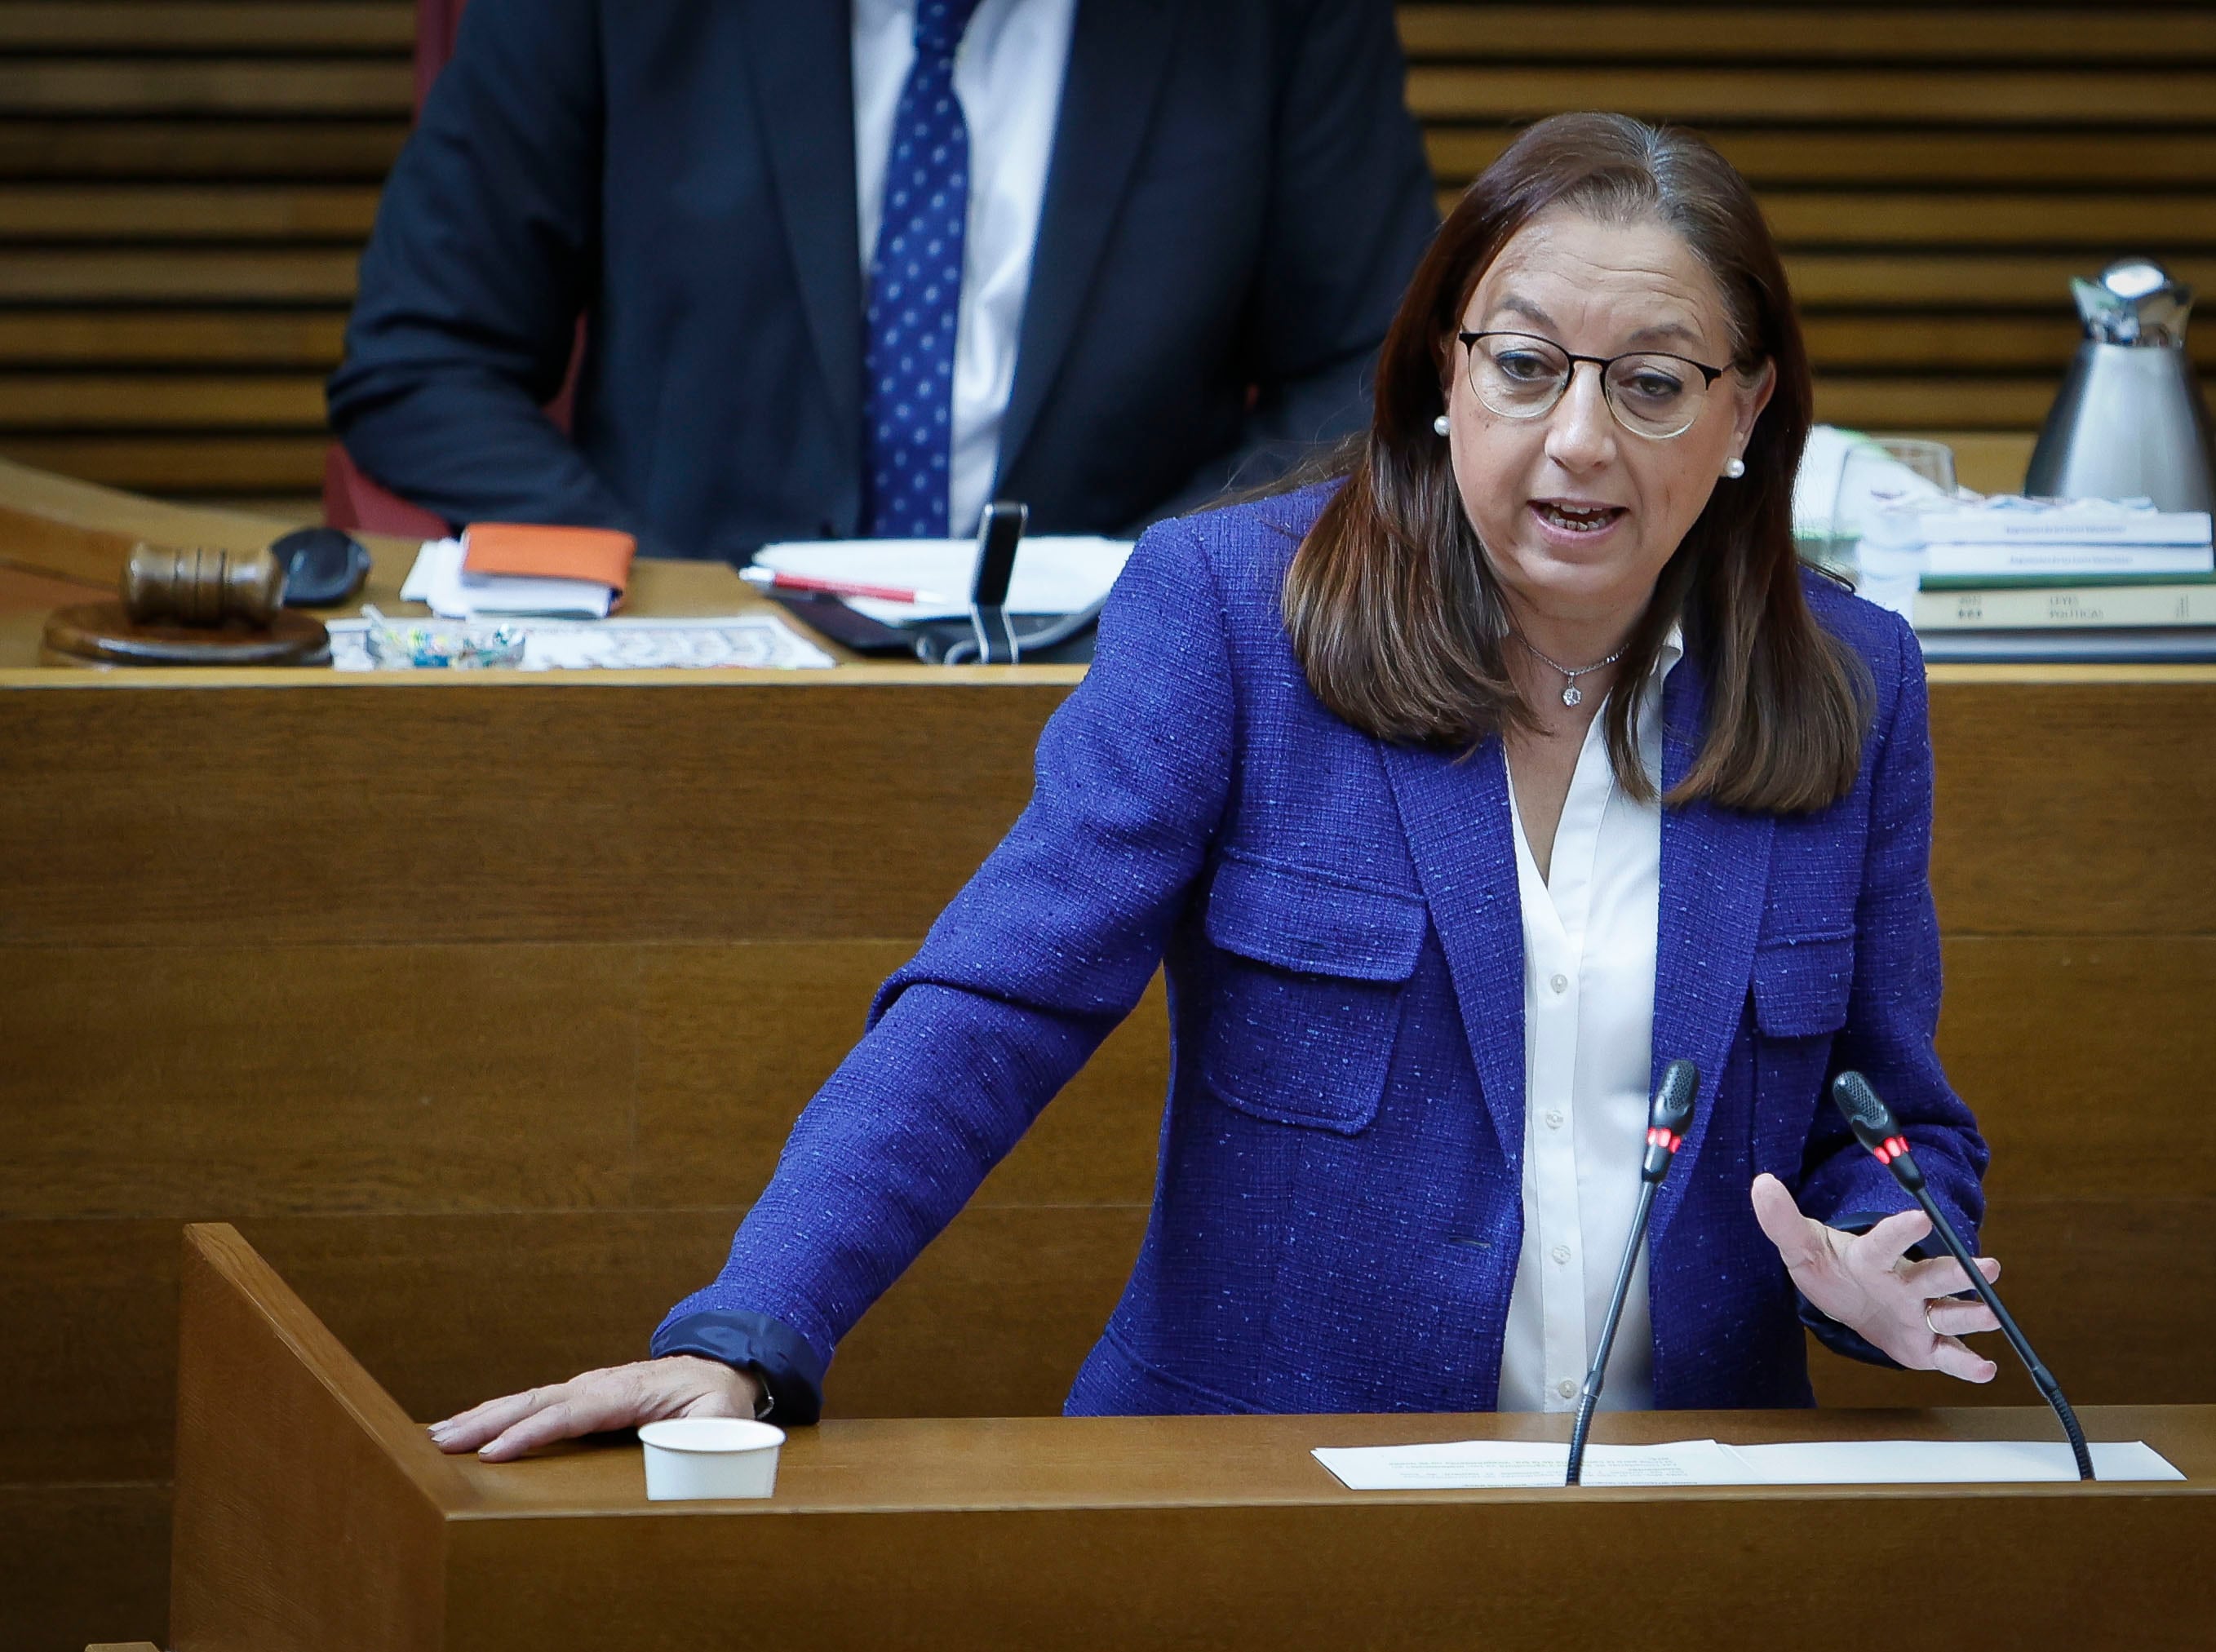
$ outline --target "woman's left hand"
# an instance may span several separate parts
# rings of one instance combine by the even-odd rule
[[[1992,1380],[1997,1367],[1960,1342],[1960,1336],[1997,1329],[1997,1318],[1981,1301],[1956,1299],[1953,1293],[1970,1288],[1967,1276],[1953,1257],[1911,1262],[1905,1253],[1932,1230],[1930,1219],[1919,1209],[1893,1214],[1858,1236],[1841,1231],[1803,1215],[1789,1191],[1773,1176],[1763,1174],[1751,1183],[1752,1205],[1761,1228],[1776,1247],[1798,1290],[1813,1306],[1856,1331],[1907,1369],[1933,1369],[1978,1384]],[[1982,1256],[1977,1262],[1988,1282],[1997,1278],[1999,1262]]]

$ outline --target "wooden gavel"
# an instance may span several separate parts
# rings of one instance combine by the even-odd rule
[[[268,549],[243,552],[210,549],[173,550],[138,544],[132,550],[121,581],[122,606],[132,621],[143,624],[167,620],[188,628],[212,629],[233,619],[257,628],[267,628],[281,609],[285,577],[283,568]]]

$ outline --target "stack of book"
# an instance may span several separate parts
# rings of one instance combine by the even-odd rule
[[[1997,497],[1907,501],[1880,512],[1863,536],[1859,553],[1864,593],[1908,614],[1922,637],[1927,659],[1951,660],[2216,660],[2216,552],[2208,512],[2159,512],[2146,503]]]

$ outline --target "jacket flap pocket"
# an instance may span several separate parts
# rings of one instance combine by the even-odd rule
[[[1361,980],[1401,983],[1413,976],[1427,928],[1427,910],[1420,897],[1351,884],[1326,873],[1227,852],[1220,863],[1210,892],[1204,927],[1210,941],[1226,950],[1287,970]]]
[[[1845,1025],[1854,968],[1854,937],[1850,933],[1780,938],[1764,942],[1757,950],[1752,973],[1757,1027],[1764,1035],[1780,1037],[1813,1036],[1835,1033]]]

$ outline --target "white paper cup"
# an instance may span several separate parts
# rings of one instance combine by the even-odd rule
[[[637,1431],[643,1450],[648,1499],[653,1501],[770,1497],[773,1493],[779,1449],[785,1437],[783,1430],[767,1423],[742,1418],[672,1418],[642,1425]]]

